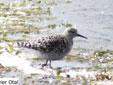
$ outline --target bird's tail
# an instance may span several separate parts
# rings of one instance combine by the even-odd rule
[[[27,42],[15,42],[15,46],[22,47],[29,47],[31,45]]]

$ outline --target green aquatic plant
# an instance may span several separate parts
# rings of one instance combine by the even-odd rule
[[[103,50],[99,50],[95,52],[94,55],[95,53],[99,56],[102,56],[107,53],[108,53],[108,49],[107,51]]]
[[[2,2],[0,2],[0,6],[4,6],[4,3]]]
[[[66,0],[66,3],[72,3],[72,1],[70,0]]]
[[[72,24],[66,23],[61,23],[62,26],[67,27],[72,27]]]
[[[50,24],[49,23],[48,28],[55,28],[56,26],[56,24]]]
[[[22,52],[18,50],[17,52],[16,50],[16,55],[17,55],[21,53]]]

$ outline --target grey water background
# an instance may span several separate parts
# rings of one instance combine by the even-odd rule
[[[56,5],[51,6],[51,15],[49,16],[56,17],[55,19],[48,21],[40,21],[40,24],[45,25],[50,24],[54,24],[58,25],[62,23],[69,23],[73,25],[73,27],[77,27],[76,28],[80,34],[84,35],[84,36],[88,37],[88,40],[82,39],[83,38],[78,38],[74,39],[74,48],[83,48],[96,50],[101,48],[105,50],[113,50],[113,0],[70,0],[71,3],[64,3],[65,0],[60,0],[58,4]],[[44,35],[53,33],[61,33],[66,29],[61,27],[56,27],[56,29],[51,29],[44,31],[39,34],[30,34],[30,36],[34,36],[35,35],[39,37],[42,35]],[[0,0],[7,3],[9,3],[14,1],[16,0]],[[17,36],[18,38],[18,33]],[[14,36],[15,38],[15,35]]]
[[[59,4],[56,6],[52,8],[53,17],[54,16],[59,17],[53,22],[57,23],[61,23],[64,20],[68,22],[68,23],[72,23],[74,26],[76,23],[76,28],[77,28],[79,33],[84,35],[88,37],[88,40],[80,39],[74,40],[77,42],[73,45],[77,45],[75,46],[78,47],[92,49],[99,49],[101,48],[106,50],[108,49],[113,50],[113,0],[72,0],[72,3],[68,4],[62,4],[64,3]]]
[[[66,28],[59,26],[62,23],[68,23],[73,25],[74,28],[75,26],[79,33],[89,38],[87,40],[80,38],[78,38],[74,39],[74,44],[73,48],[83,48],[96,50],[101,48],[106,50],[108,49],[113,50],[113,0],[69,0],[72,2],[70,3],[63,3],[67,0],[59,0],[59,3],[56,5],[52,5],[51,8],[51,15],[49,16],[56,17],[55,19],[49,21],[45,20],[40,21],[41,26],[45,26],[48,24],[55,24],[58,26],[54,29],[43,29],[45,30],[39,33],[32,33],[28,34],[29,37],[33,37],[34,39],[38,37],[45,35],[57,33],[62,33]],[[92,64],[90,65],[89,61],[81,62],[73,60],[65,61],[67,60],[61,60],[52,62],[52,67],[57,67],[61,66],[63,68],[85,68],[92,67]],[[16,33],[12,35],[8,35],[8,37],[11,37],[16,39],[21,38],[23,37],[23,33]],[[15,75],[17,73],[11,72],[9,73],[2,74],[6,77]],[[17,1],[23,1],[21,0],[0,0],[6,3],[9,3]],[[38,68],[36,67],[40,65],[36,65],[44,62],[41,61],[37,62],[33,63],[34,67]],[[22,77],[20,72],[18,72],[16,76],[21,78]],[[38,20],[37,16],[32,19],[38,21]],[[72,49],[72,53],[74,53],[77,51],[73,50]],[[43,82],[42,81],[43,84],[41,85],[47,85]],[[42,82],[37,81],[39,84]],[[28,54],[26,53],[27,56],[29,53],[28,51]],[[28,83],[30,82],[28,79]],[[38,79],[37,76],[36,79]],[[45,79],[41,79],[43,80]],[[38,24],[37,25],[38,27]]]

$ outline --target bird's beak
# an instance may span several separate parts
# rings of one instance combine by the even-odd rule
[[[83,38],[88,39],[88,38],[82,35],[78,34],[77,35],[78,37],[82,37]]]

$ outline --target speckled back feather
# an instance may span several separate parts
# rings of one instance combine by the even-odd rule
[[[43,37],[39,39],[35,40],[31,40],[24,42],[17,42],[17,45],[21,47],[24,47],[32,49],[37,50],[41,52],[45,52],[43,53],[55,51],[58,53],[62,53],[63,49],[64,49],[68,48],[66,44],[68,44],[68,43],[65,38],[64,36],[58,35],[50,35],[52,36]]]

